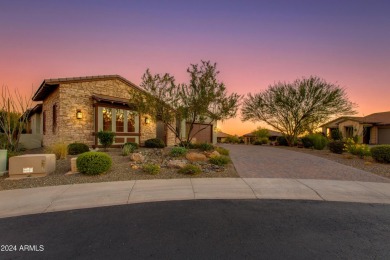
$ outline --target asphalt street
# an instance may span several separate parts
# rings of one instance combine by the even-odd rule
[[[0,242],[1,246],[0,259],[146,259],[150,258],[167,259],[313,259],[390,259],[390,205],[311,201],[261,200],[192,200],[148,203],[116,206],[32,215],[0,219]]]

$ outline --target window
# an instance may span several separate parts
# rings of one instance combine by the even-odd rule
[[[104,108],[102,109],[103,119],[103,131],[112,131],[112,109],[110,108]]]
[[[116,132],[124,132],[124,111],[121,109],[116,109]]]
[[[137,112],[129,110],[122,108],[118,108],[98,107],[97,125],[95,129],[106,131],[112,131],[118,133],[139,133],[139,116]],[[126,136],[125,134],[121,136]]]
[[[53,119],[52,126],[52,131],[54,135],[56,133],[57,125],[57,105],[55,105],[57,104],[53,105],[53,109],[52,114]]]
[[[43,131],[44,136],[46,133],[46,111],[43,111],[43,130],[42,128]]]
[[[127,132],[135,132],[135,113],[131,111],[127,111]]]

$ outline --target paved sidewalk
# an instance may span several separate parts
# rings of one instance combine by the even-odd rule
[[[0,218],[48,212],[126,204],[160,201],[206,199],[279,199],[335,201],[390,204],[390,183],[384,183],[349,181],[302,179],[258,178],[196,178],[192,179],[148,180],[79,184],[12,190],[0,191]]]

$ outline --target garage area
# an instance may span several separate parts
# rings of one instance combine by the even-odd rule
[[[382,128],[378,128],[378,144],[390,144],[390,127],[380,127]]]
[[[196,139],[196,143],[212,143],[212,138],[213,130],[212,125],[208,124],[201,124],[197,123],[193,125],[193,129],[191,133],[192,136],[195,132],[194,139]],[[190,123],[187,123],[186,128],[188,131],[190,128]]]

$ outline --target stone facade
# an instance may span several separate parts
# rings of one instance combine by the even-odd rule
[[[59,84],[59,87],[48,96],[43,102],[43,110],[45,117],[46,130],[43,136],[43,146],[49,146],[58,142],[72,143],[73,142],[82,142],[91,146],[95,144],[95,114],[94,101],[91,95],[95,94],[108,96],[125,99],[129,99],[130,96],[128,92],[131,86],[118,79],[100,79],[98,80],[66,82]],[[140,121],[140,133],[139,140],[141,145],[148,139],[156,137],[156,124],[152,121],[148,124],[145,123],[145,116],[141,114]],[[57,127],[53,129],[53,105],[56,105],[57,117]],[[174,134],[168,131],[168,145],[175,145]],[[79,109],[82,113],[82,119],[76,119],[76,113]]]
[[[42,129],[43,137],[42,142],[43,146],[49,146],[55,143],[64,141],[61,135],[62,123],[60,119],[61,115],[60,117],[59,111],[61,110],[60,93],[59,87],[57,89],[52,92],[43,103],[42,110]],[[54,104],[56,106],[57,116],[57,126],[53,128],[53,108]]]

